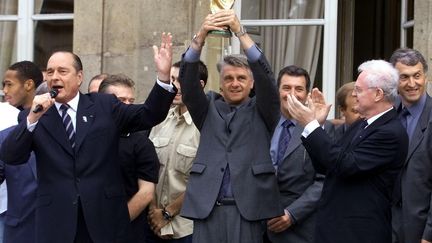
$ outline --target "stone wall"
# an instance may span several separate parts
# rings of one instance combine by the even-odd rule
[[[84,75],[85,81],[81,88],[81,92],[87,92],[88,81],[95,75],[103,72],[112,74],[123,73],[131,77],[136,83],[136,90],[137,102],[142,102],[154,84],[156,78],[152,46],[160,44],[160,36],[162,32],[171,32],[173,36],[173,62],[180,60],[181,55],[189,44],[192,37],[199,28],[203,19],[209,12],[209,1],[203,0],[130,0],[126,1],[108,0],[92,0],[90,5],[87,0],[75,0],[74,21],[74,50],[82,59],[84,67]]]

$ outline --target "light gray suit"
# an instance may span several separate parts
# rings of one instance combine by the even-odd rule
[[[315,219],[314,215],[323,185],[324,175],[316,174],[309,156],[302,144],[301,138],[301,134],[304,128],[297,123],[292,132],[292,136],[284,156],[278,167],[278,171],[277,176],[279,188],[281,195],[282,204],[295,220],[295,224],[291,226],[286,230],[279,233],[275,233],[268,231],[268,237],[272,242],[297,243],[309,243],[313,242],[313,235],[315,227]],[[274,134],[273,141],[278,139]]]
[[[431,209],[432,199],[432,130],[431,117],[432,101],[431,97],[427,95],[426,102],[411,139],[409,145],[408,155],[401,172],[399,180],[400,187],[395,187],[395,204],[393,207],[393,242],[402,243],[419,243],[422,238],[432,241],[432,213]]]

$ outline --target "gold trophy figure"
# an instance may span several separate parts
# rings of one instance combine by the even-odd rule
[[[221,10],[225,9],[226,10],[231,9],[233,6],[235,1],[233,0],[211,0],[210,5],[210,10],[212,14],[216,13]],[[213,30],[209,32],[209,34],[226,38],[230,38],[232,35],[230,30],[228,29],[224,30]]]

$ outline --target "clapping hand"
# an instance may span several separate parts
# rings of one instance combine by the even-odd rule
[[[316,88],[315,87],[312,91],[310,96],[311,98],[314,109],[315,115],[315,119],[317,119],[320,124],[323,125],[326,120],[330,110],[331,106],[331,105],[326,104],[324,96],[320,90]]]
[[[307,105],[303,105],[294,95],[290,94],[287,95],[288,110],[291,116],[301,124],[299,125],[305,126],[312,121],[316,119],[322,125],[325,121],[330,110],[331,105],[327,105],[324,98],[323,94],[316,88],[314,88],[311,93],[308,97],[307,101]]]

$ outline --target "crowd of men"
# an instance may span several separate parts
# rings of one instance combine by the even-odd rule
[[[123,74],[100,74],[91,79],[87,95],[79,91],[84,79],[82,62],[76,54],[66,51],[56,51],[47,62],[45,83],[42,73],[34,63],[27,61],[18,62],[10,66],[4,75],[2,85],[6,103],[0,103],[0,180],[6,182],[8,202],[0,216],[3,242],[55,242],[98,243],[121,242],[236,243],[240,242],[309,243],[315,242],[422,243],[432,242],[432,151],[429,147],[432,142],[432,101],[426,90],[428,64],[419,51],[407,48],[395,50],[389,61],[369,60],[360,65],[358,79],[341,87],[337,94],[338,106],[344,119],[330,122],[327,118],[330,108],[318,88],[313,88],[307,70],[294,65],[282,67],[276,79],[265,56],[247,33],[232,10],[225,10],[207,16],[180,61],[172,64],[172,35],[163,33],[160,47],[153,47],[157,75],[155,84],[144,104],[135,104],[134,81]],[[220,91],[204,91],[208,76],[206,66],[199,58],[209,31],[222,31],[228,27],[238,39],[245,55],[227,55],[218,63]],[[36,92],[43,82],[46,88]]]

